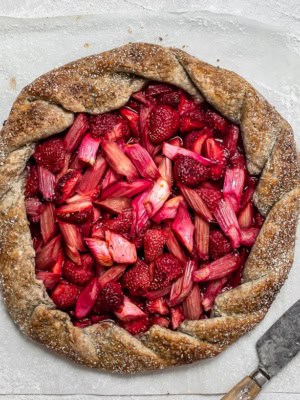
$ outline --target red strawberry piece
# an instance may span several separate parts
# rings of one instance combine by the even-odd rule
[[[181,116],[187,112],[194,110],[200,106],[192,99],[184,93],[181,90],[180,92],[180,100],[178,108],[179,113]]]
[[[111,322],[113,320],[111,316],[109,315],[91,315],[90,318],[92,322],[92,324],[94,324],[98,323],[102,321],[109,321]]]
[[[195,110],[188,111],[181,116],[180,125],[180,129],[182,133],[190,132],[191,131],[204,128],[206,125],[205,115],[204,111],[203,111],[199,109],[195,109]]]
[[[235,125],[230,125],[227,131],[226,135],[224,139],[224,145],[227,150],[228,150],[229,154],[229,155],[231,158],[234,154],[236,150],[237,144],[239,137],[239,127]]]
[[[201,154],[202,148],[204,143],[207,138],[212,137],[213,133],[212,132],[209,128],[206,127],[201,130],[192,131],[185,136],[184,141],[185,147],[190,150],[199,154]]]
[[[164,246],[166,241],[166,237],[164,231],[157,229],[149,229],[146,233],[144,237],[144,253],[146,262],[151,262],[155,260],[158,256],[162,255]]]
[[[151,225],[151,221],[147,220],[144,226],[141,228],[133,241],[133,242],[138,250],[139,249],[143,246],[144,240],[144,235],[147,230],[151,228],[152,224]]]
[[[214,260],[218,259],[219,258],[232,251],[232,247],[229,240],[227,238],[221,231],[217,230],[214,230],[210,232],[209,239],[209,250],[210,258]]]
[[[139,115],[134,111],[129,109],[126,107],[120,109],[120,112],[125,119],[127,120],[130,127],[130,130],[133,136],[135,137],[139,137],[140,135],[139,119]]]
[[[265,219],[258,211],[254,218],[255,222],[254,223],[255,227],[260,228],[261,228],[265,220]]]
[[[174,256],[171,254],[165,254],[156,259],[154,271],[152,280],[150,290],[156,290],[161,289],[170,285],[174,281],[183,273],[184,267],[182,263]]]
[[[210,167],[210,178],[214,180],[217,180],[224,176],[227,160],[225,151],[221,143],[217,142],[216,140],[212,138],[208,138],[205,143],[204,146],[204,152],[207,157],[209,159],[217,161],[216,165]]]
[[[157,103],[160,104],[164,105],[168,105],[175,108],[179,105],[180,98],[180,94],[179,91],[177,91],[175,92],[165,93],[158,96],[157,99]]]
[[[155,107],[151,113],[149,124],[149,138],[152,143],[158,144],[170,138],[175,135],[179,127],[179,115],[177,111],[171,107],[166,105],[159,105]]]
[[[121,116],[117,114],[112,112],[102,114],[89,116],[89,131],[92,138],[98,138],[103,137],[112,140],[117,140],[123,137],[126,138],[129,136],[129,128],[126,120]]]
[[[174,160],[174,168],[173,166],[174,177],[176,181],[188,186],[192,187],[197,186],[201,182],[207,178],[209,174],[209,168],[205,166],[196,160],[195,160],[190,157],[185,156],[181,155],[177,155]]]
[[[122,286],[127,289],[128,289],[131,294],[135,296],[139,296],[144,294],[148,291],[150,284],[150,274],[148,265],[140,260],[139,259],[135,265],[132,268],[125,272],[122,279]]]
[[[92,257],[88,254],[81,255],[81,265],[78,265],[69,260],[66,260],[63,266],[63,275],[66,280],[72,283],[82,286],[86,285],[95,275],[93,266],[94,262]]]
[[[184,315],[181,306],[175,306],[177,307],[172,307],[170,311],[171,311],[171,325],[173,330],[176,330],[184,320]]]
[[[146,332],[149,329],[150,325],[150,321],[149,317],[145,317],[134,320],[126,322],[122,322],[121,326],[126,330],[132,335],[135,335]]]
[[[100,293],[96,302],[96,306],[97,308],[102,310],[102,313],[106,313],[115,311],[119,309],[123,304],[124,299],[124,295],[121,288],[120,284],[116,282],[112,281],[108,283],[107,283]]]
[[[79,328],[84,328],[92,325],[92,322],[90,318],[84,318],[77,320],[73,321],[74,326],[78,327]]]
[[[154,325],[158,325],[164,328],[168,328],[170,324],[170,320],[166,318],[160,316],[154,315],[151,320],[151,324]]]
[[[59,281],[61,277],[59,274],[56,274],[52,272],[44,271],[39,271],[36,275],[37,279],[43,281],[43,283],[46,289],[51,290],[54,288]]]
[[[133,222],[133,218],[131,209],[129,209],[122,212],[116,217],[110,220],[105,221],[103,224],[103,229],[106,230],[111,230],[118,233],[123,234],[125,234],[129,232],[131,228]]]
[[[221,199],[222,199],[222,195],[221,191],[216,188],[210,187],[202,187],[199,189],[195,189],[200,195],[202,199],[211,212],[213,212],[218,205]]]
[[[33,197],[37,195],[38,195],[39,191],[38,176],[37,167],[34,165],[29,165],[27,168],[25,184],[24,192],[25,194],[25,198]]]
[[[77,185],[79,182],[82,176],[80,172],[75,170],[69,170],[67,173],[60,177],[56,184],[55,191],[56,199],[58,203],[62,203],[72,196],[75,192]]]
[[[63,140],[57,138],[53,138],[43,142],[36,145],[35,151],[33,156],[37,163],[39,165],[47,169],[55,174],[61,171],[64,166],[65,156],[66,154]]]
[[[93,207],[91,202],[89,201],[83,201],[81,202],[76,202],[67,204],[60,207],[56,210],[56,214],[58,218],[66,222],[72,223],[75,224],[79,224],[83,223],[92,218],[93,212]]]
[[[243,154],[236,150],[232,157],[230,158],[229,162],[231,167],[241,167],[246,168],[246,160]]]
[[[94,278],[93,280],[89,282],[81,292],[76,302],[75,313],[76,318],[80,319],[85,317],[89,315],[89,314],[93,308],[97,300],[99,293],[100,289],[98,285],[98,278]]]
[[[79,288],[73,284],[65,281],[61,281],[55,288],[51,294],[51,298],[57,307],[62,310],[66,310],[71,308],[75,306],[78,297],[80,292]]]
[[[214,129],[215,129],[221,133],[225,134],[227,132],[228,128],[228,124],[225,118],[224,118],[219,114],[209,109],[209,110],[206,111],[206,120],[209,126],[210,127]]]
[[[167,304],[167,301],[163,298],[157,298],[159,299],[152,300],[148,300],[146,304],[146,306],[149,312],[152,314],[168,315],[169,313],[169,308]]]

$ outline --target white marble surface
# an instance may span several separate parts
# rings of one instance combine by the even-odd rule
[[[171,1],[114,0],[106,1],[89,0],[85,1],[55,0],[26,0],[10,2],[6,0],[0,0],[0,16],[32,18],[65,15],[82,15],[100,13],[108,20],[117,9],[119,13],[125,12],[129,16],[137,11],[145,16],[159,10],[162,17],[175,19],[180,16],[182,21],[191,19],[190,14],[204,10],[219,14],[234,14],[267,24],[276,30],[288,32],[289,44],[293,54],[300,49],[296,44],[299,40],[300,26],[300,2],[295,0],[285,1],[270,0],[264,1],[212,0],[204,7],[198,0],[188,1],[175,0]],[[26,398],[50,400],[59,397],[66,400],[73,399],[94,400],[98,397],[107,398],[112,391],[104,389],[107,382],[104,375],[102,383],[96,384],[99,378],[96,374],[91,374],[95,380],[94,391],[81,391],[84,373],[78,369],[76,376],[76,383],[68,376],[69,368],[77,369],[60,360],[64,369],[57,371],[50,369],[57,361],[54,356],[48,354],[38,347],[26,341],[10,324],[2,310],[0,320],[0,335],[1,339],[0,356],[0,397],[22,400]],[[224,57],[221,64],[237,70],[253,82],[287,117],[296,130],[300,122],[299,94],[299,80],[295,83],[293,79],[299,67],[294,54],[283,56],[281,68],[287,63],[288,76],[279,76],[273,71],[268,76],[264,73],[267,61],[263,54],[259,76],[255,71],[262,53],[253,54],[254,62],[252,70],[239,58]],[[200,383],[203,378],[201,368],[199,368],[199,386],[195,380],[195,368],[189,366],[190,370],[181,369],[173,372],[178,384],[174,386],[171,374],[153,374],[153,381],[156,391],[151,390],[151,375],[144,391],[140,388],[129,392],[127,379],[123,380],[126,391],[120,392],[127,396],[111,395],[115,399],[136,399],[159,398],[163,400],[170,399],[185,399],[215,400],[221,397],[213,395],[203,396],[195,394],[202,392]],[[254,350],[247,360],[245,349],[249,342],[254,342],[276,317],[277,312],[287,307],[297,296],[295,289],[300,283],[294,267],[293,273],[263,324],[253,333],[240,341],[235,353],[245,355],[232,363],[232,371],[224,371],[224,376],[219,376],[218,380],[228,387],[246,368],[252,368],[255,362]],[[2,69],[3,64],[0,60],[0,87],[1,99],[5,94],[5,102],[2,102],[0,116],[2,121],[7,112],[13,98],[18,90],[31,79],[43,71],[51,68],[53,64],[33,66],[27,74],[14,55],[5,53],[11,59],[11,70]],[[259,397],[266,400],[300,400],[300,391],[293,376],[299,372],[300,364],[296,361]],[[79,46],[66,50],[65,59],[54,57],[54,64],[68,61],[80,54]],[[86,55],[113,46],[106,42],[99,47],[92,43],[92,47],[86,50]],[[11,72],[20,70],[15,88],[11,83]],[[213,50],[201,57],[215,63]],[[153,24],[153,36],[148,40],[157,41],[159,32],[155,32],[157,25]],[[224,362],[228,370],[230,363],[230,354],[218,362]],[[127,40],[136,40],[137,31],[133,30],[133,36],[129,35]],[[188,50],[197,55],[197,48],[192,44]],[[119,44],[121,38],[115,35],[115,45]],[[272,57],[273,51],[278,57],[277,49],[269,48]],[[166,43],[175,44],[172,40],[164,37]],[[53,380],[57,382],[57,390],[54,389]],[[232,378],[227,380],[228,372],[231,372]],[[195,18],[194,23],[199,23],[200,19]],[[184,42],[188,44],[189,38],[184,38]],[[167,397],[162,394],[173,393]],[[210,375],[204,377],[213,380]],[[52,376],[48,383],[47,376]],[[42,375],[37,371],[44,370]],[[191,373],[194,379],[191,383]],[[185,395],[175,393],[190,393]],[[9,51],[15,48],[10,46]]]

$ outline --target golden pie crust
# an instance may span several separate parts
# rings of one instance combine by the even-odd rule
[[[76,61],[45,74],[23,89],[13,105],[11,112],[1,132],[0,143],[0,274],[4,300],[11,317],[26,335],[79,363],[104,370],[129,373],[163,368],[192,362],[217,355],[262,320],[286,278],[293,262],[297,222],[299,210],[299,162],[292,130],[290,126],[266,100],[245,80],[235,73],[209,65],[180,50],[142,43],[135,43]],[[247,167],[250,174],[260,175],[260,180],[253,200],[266,219],[246,264],[242,285],[217,297],[211,319],[195,321],[184,321],[176,332],[156,325],[139,337],[134,337],[120,327],[110,322],[99,323],[82,329],[74,326],[66,313],[57,310],[42,284],[35,276],[35,256],[25,210],[23,190],[25,165],[33,151],[35,142],[65,130],[73,123],[74,113],[81,112],[96,114],[119,108],[127,102],[132,93],[141,89],[148,80],[162,81],[178,86],[197,98],[203,97],[224,116],[240,126],[247,160]]]

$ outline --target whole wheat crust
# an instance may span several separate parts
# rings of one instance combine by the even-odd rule
[[[299,165],[292,129],[268,102],[246,81],[235,73],[209,65],[180,50],[142,43],[135,43],[76,61],[45,74],[23,89],[13,105],[10,115],[1,132],[0,145],[0,274],[5,304],[12,318],[26,335],[81,364],[91,367],[118,372],[133,372],[160,369],[217,355],[262,320],[287,276],[293,261],[297,220],[299,209]],[[248,171],[252,174],[262,174],[253,200],[260,212],[267,217],[246,264],[242,285],[217,297],[211,320],[184,321],[176,332],[155,325],[139,338],[132,336],[120,327],[110,322],[101,323],[82,329],[75,327],[66,313],[56,310],[41,281],[35,280],[35,256],[25,210],[23,190],[25,165],[33,151],[35,142],[64,130],[72,124],[75,112],[101,113],[118,108],[125,104],[132,93],[141,89],[148,80],[162,81],[178,86],[197,98],[203,97],[226,117],[240,126],[246,154]]]

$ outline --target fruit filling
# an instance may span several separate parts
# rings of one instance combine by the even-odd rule
[[[104,321],[114,321],[133,335],[144,333],[154,324],[176,330],[183,321],[209,318],[216,298],[221,292],[232,289],[241,283],[243,268],[264,220],[251,201],[258,179],[248,174],[239,127],[231,123],[204,101],[199,103],[182,90],[167,84],[152,82],[141,91],[133,94],[127,104],[121,109],[97,115],[77,114],[72,125],[67,131],[38,143],[28,164],[24,191],[26,208],[36,257],[36,277],[42,281],[56,308],[69,314],[74,326],[85,327]]]

